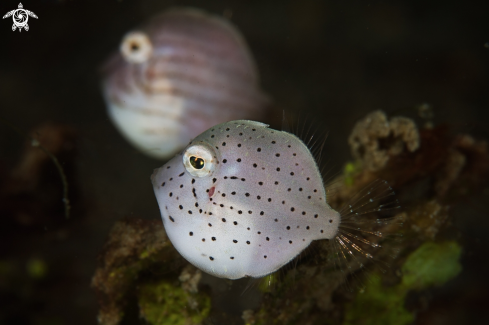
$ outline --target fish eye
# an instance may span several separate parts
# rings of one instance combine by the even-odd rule
[[[131,32],[124,36],[123,40],[120,46],[120,51],[125,60],[131,63],[143,63],[147,61],[151,56],[153,50],[151,42],[149,38],[145,33],[141,32]]]
[[[192,176],[199,177],[204,177],[208,176],[212,174],[215,168],[216,164],[216,160],[214,157],[214,153],[213,149],[204,144],[199,144],[188,147],[185,151],[183,155],[183,163],[186,169]]]
[[[201,169],[203,168],[205,164],[204,159],[203,159],[199,157],[191,156],[190,158],[190,162],[191,166],[195,168],[196,169]]]

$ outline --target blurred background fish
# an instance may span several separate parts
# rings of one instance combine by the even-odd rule
[[[173,8],[153,18],[145,25],[126,34],[121,41],[119,53],[115,54],[105,65],[104,72],[103,90],[110,118],[125,138],[144,153],[155,158],[167,159],[187,144],[189,140],[214,125],[236,119],[249,119],[262,120],[266,118],[268,100],[259,88],[259,77],[255,63],[243,37],[235,27],[225,19],[194,8]]]

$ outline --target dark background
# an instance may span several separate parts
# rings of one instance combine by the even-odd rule
[[[153,15],[171,6],[192,5],[217,14],[232,13],[231,19],[244,35],[256,59],[262,79],[263,88],[283,109],[300,112],[330,134],[324,151],[333,169],[338,170],[350,158],[347,137],[355,122],[371,110],[382,109],[393,115],[416,116],[415,105],[428,102],[434,109],[436,123],[446,122],[454,129],[487,138],[489,97],[489,1],[361,1],[263,0],[241,1],[76,0],[70,1],[23,0],[24,9],[32,10],[40,19],[29,18],[29,32],[11,32],[12,18],[0,20],[0,117],[11,125],[26,131],[43,122],[54,121],[74,125],[79,132],[78,170],[81,189],[85,199],[82,216],[55,230],[44,227],[26,232],[20,229],[7,240],[0,239],[0,261],[13,261],[22,267],[29,259],[38,258],[46,262],[48,269],[48,280],[25,289],[6,304],[0,305],[0,315],[19,315],[15,324],[95,324],[97,307],[95,298],[88,285],[96,266],[96,258],[113,223],[124,216],[159,218],[159,212],[149,179],[152,170],[162,164],[135,151],[118,133],[108,119],[101,95],[99,69],[111,52],[116,50],[123,35]],[[477,205],[468,204],[454,209],[452,220],[465,247],[463,258],[464,272],[447,286],[427,294],[430,309],[420,312],[418,322],[434,324],[484,323],[487,318],[488,267],[487,254],[488,209],[483,200]],[[9,128],[0,128],[0,160],[8,166],[17,160],[24,140]],[[19,1],[1,0],[0,15],[17,8]],[[234,310],[239,316],[243,310]]]

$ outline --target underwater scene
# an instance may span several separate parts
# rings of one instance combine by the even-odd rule
[[[488,324],[489,180],[489,3],[445,1],[210,0],[206,1],[154,0],[2,0],[0,8],[0,325],[88,325],[259,325]]]

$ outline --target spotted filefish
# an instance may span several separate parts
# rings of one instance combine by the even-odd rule
[[[276,271],[301,253],[314,240],[333,239],[345,254],[361,254],[366,257],[373,257],[361,247],[362,243],[374,247],[378,245],[368,241],[355,232],[355,223],[345,222],[347,214],[357,214],[358,201],[341,213],[332,209],[327,203],[325,187],[317,164],[308,147],[296,136],[287,132],[270,129],[266,124],[245,120],[237,120],[215,126],[193,139],[184,150],[160,168],[156,169],[151,177],[166,232],[174,246],[185,259],[205,272],[222,278],[237,279],[247,276],[260,277]],[[375,203],[381,196],[367,196],[367,203]]]
[[[227,121],[239,119],[265,119],[268,111],[268,99],[260,89],[257,68],[243,37],[233,25],[225,19],[196,9],[182,8],[170,10],[154,18],[144,25],[126,34],[120,45],[120,51],[109,60],[104,68],[103,92],[111,120],[126,139],[144,153],[152,157],[167,159],[186,146],[188,141],[214,125]]]

